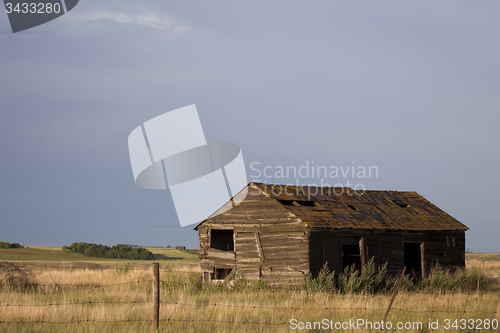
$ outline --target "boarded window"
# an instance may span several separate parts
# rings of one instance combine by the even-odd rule
[[[234,251],[234,245],[233,230],[226,230],[212,229],[211,231],[210,246],[211,248],[220,250],[225,251]]]

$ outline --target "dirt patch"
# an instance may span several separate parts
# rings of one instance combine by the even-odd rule
[[[38,287],[33,274],[30,270],[5,261],[0,262],[0,289],[6,288],[10,290],[25,292],[32,291],[36,291]]]

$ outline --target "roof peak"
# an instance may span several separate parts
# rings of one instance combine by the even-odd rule
[[[343,186],[319,186],[315,184],[304,184],[300,185],[296,184],[284,184],[256,182],[250,182],[247,186],[251,185],[269,187],[275,187],[279,186],[284,187],[305,188],[328,189],[344,189],[344,191],[363,192],[384,192],[407,193],[417,193],[414,191],[402,191],[396,190],[378,189],[374,190],[372,189],[368,190],[364,188],[362,189],[352,189],[351,187]]]

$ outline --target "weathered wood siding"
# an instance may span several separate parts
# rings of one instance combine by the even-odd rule
[[[388,263],[388,273],[397,275],[404,267],[404,243],[423,243],[424,273],[428,273],[436,263],[446,266],[461,267],[465,266],[465,231],[433,231],[411,232],[375,230],[327,230],[313,229],[310,233],[310,270],[314,275],[321,269],[324,263],[328,262],[329,268],[337,273],[343,272],[343,261],[342,248],[347,239],[350,245],[353,238],[363,239],[364,250],[360,248],[360,254],[365,251],[364,255],[367,260],[373,257],[376,265],[379,266],[386,262]]]
[[[302,283],[309,273],[309,244],[308,227],[299,219],[285,209],[276,201],[256,187],[252,185],[248,187],[249,192],[245,200],[235,207],[217,216],[211,218],[198,226],[200,245],[200,256],[202,269],[207,272],[213,272],[214,267],[234,267],[248,279],[257,279],[262,277],[265,281],[271,284],[290,283]],[[210,234],[211,229],[231,229],[234,233],[234,251],[228,252],[210,248]]]
[[[433,231],[431,232],[407,232],[403,233],[403,242],[407,242],[424,243],[425,272],[428,273],[434,265],[438,264],[450,267],[465,267],[465,231]]]

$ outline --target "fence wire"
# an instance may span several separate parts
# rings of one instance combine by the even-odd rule
[[[267,325],[272,326],[289,324],[288,322],[248,321],[224,320],[208,318],[186,319],[173,317],[181,307],[192,307],[237,308],[253,310],[307,311],[358,311],[385,312],[388,308],[352,307],[333,307],[329,306],[323,307],[268,306],[235,304],[214,302],[205,304],[199,303],[188,303],[180,301],[160,301],[160,304],[178,306],[168,318],[160,318],[160,322],[167,324],[171,322],[210,323],[233,325]],[[53,302],[38,304],[25,304],[5,302],[0,300],[0,308],[45,307],[74,306],[109,304],[131,305],[152,303],[152,300],[95,300],[68,302]],[[50,321],[46,320],[31,320],[5,321],[0,318],[0,324],[48,324],[59,325],[83,323],[116,323],[139,322],[148,322],[152,319],[137,319],[105,320],[76,318],[69,320]],[[64,284],[60,283],[46,284],[37,284],[37,286],[59,288],[57,287],[77,288],[81,290],[140,284],[144,282],[152,282],[151,277],[133,281],[111,284]],[[396,308],[390,310],[409,313],[470,314],[478,315],[480,314],[497,316],[500,312],[496,311],[457,310],[425,310]],[[89,267],[34,265],[28,265],[42,268],[67,269],[115,270],[151,272],[151,269],[108,267]],[[465,295],[478,297],[477,302],[481,302],[479,298],[485,295],[484,293],[466,293],[462,292],[432,293],[422,292],[426,295]],[[159,271],[163,274],[197,274],[201,272],[165,269]],[[161,280],[164,284],[169,281]],[[374,298],[374,295],[367,295]]]

